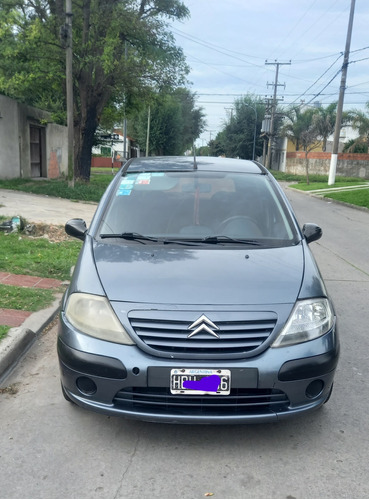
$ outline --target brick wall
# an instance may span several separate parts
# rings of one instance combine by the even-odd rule
[[[112,168],[112,159],[109,157],[92,157],[91,162],[91,167],[108,168]],[[119,161],[115,161],[113,162],[114,168],[120,168],[121,166],[121,162]]]
[[[52,179],[56,179],[60,177],[59,165],[58,162],[57,158],[57,154],[55,151],[51,151],[48,166],[48,178]]]

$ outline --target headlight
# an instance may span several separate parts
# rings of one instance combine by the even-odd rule
[[[76,328],[82,332],[100,339],[117,343],[129,345],[133,345],[134,343],[122,326],[106,298],[102,296],[93,295],[81,293],[72,293],[69,298],[66,306],[65,313],[67,320]]]
[[[334,321],[334,315],[330,303],[327,299],[320,298],[314,299],[304,300],[297,302],[285,326],[271,347],[282,347],[312,340],[321,336],[328,332],[333,327]]]

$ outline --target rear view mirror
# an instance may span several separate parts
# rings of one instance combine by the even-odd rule
[[[67,234],[73,237],[75,237],[83,241],[85,237],[87,230],[86,222],[82,219],[76,218],[77,219],[72,219],[67,222],[65,226],[65,230]]]
[[[302,231],[303,235],[308,243],[315,241],[320,239],[322,235],[322,229],[318,226],[316,224],[308,223],[304,225]]]

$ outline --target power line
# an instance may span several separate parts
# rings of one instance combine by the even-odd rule
[[[361,51],[369,49],[369,46],[368,46],[358,49],[350,51],[350,55],[351,54]]]
[[[340,53],[340,55],[338,57],[329,67],[313,84],[309,87],[308,88],[305,92],[295,99],[295,101],[296,101],[305,95],[311,88],[315,86],[320,79],[329,71],[332,67],[343,55],[343,53]]]
[[[249,65],[261,68],[264,66],[257,64],[247,61],[246,61],[240,57],[232,54],[239,54],[239,53],[217,46],[208,42],[203,41],[200,39],[186,34],[177,29],[172,28],[174,32],[183,37],[193,42],[215,51],[222,54],[240,61],[248,63]],[[255,56],[240,54],[244,57],[255,57]],[[263,59],[258,57],[257,57],[257,59]],[[225,52],[228,51],[229,53]]]
[[[358,60],[352,61],[351,61],[347,64],[351,64],[367,60],[369,59],[369,57],[365,58],[363,58]]]
[[[314,96],[311,100],[306,103],[306,105],[310,104],[310,103],[322,94],[322,93],[333,81],[333,80],[341,73],[342,69],[341,67],[326,85],[325,85],[321,91]]]
[[[204,61],[202,61],[194,56],[191,56],[191,58],[198,62],[200,62],[221,73],[234,79],[240,80],[241,81],[250,85],[254,85],[254,83],[248,81],[236,75],[233,75],[220,69],[216,67],[214,67],[210,64]]]
[[[314,38],[309,40],[310,44],[324,34],[324,33],[328,26],[334,23],[336,19],[342,15],[347,9],[338,13],[333,19],[332,16],[327,16],[328,12],[332,10],[334,6],[339,2],[336,0],[322,13],[318,13],[319,17],[317,21],[315,19],[312,23],[306,30],[300,33],[299,37],[292,42],[290,46],[296,45],[297,41],[304,37],[312,28],[317,26],[319,22],[324,22],[324,29],[319,30],[318,34]],[[287,51],[285,50],[284,54]],[[328,24],[327,22],[328,19]]]
[[[288,33],[284,38],[277,46],[274,50],[277,51],[290,36],[299,24],[305,17],[315,4],[316,4],[318,0],[314,0],[313,2],[299,19],[293,26]]]

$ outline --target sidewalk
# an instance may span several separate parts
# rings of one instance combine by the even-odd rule
[[[11,217],[17,215],[24,217],[28,222],[33,223],[41,222],[51,224],[64,225],[69,219],[76,218],[83,218],[89,226],[98,203],[89,202],[87,203],[52,197],[27,193],[19,191],[0,189],[0,214]]]
[[[83,218],[89,226],[96,209],[97,203],[74,202],[69,200],[39,195],[30,194],[18,191],[0,189],[0,215],[11,217],[17,215],[25,217],[29,223],[42,223],[56,225],[63,225],[71,218]],[[0,382],[3,381],[47,325],[55,318],[59,310],[62,296],[60,292],[55,294],[55,299],[52,305],[46,309],[35,312],[0,309],[0,325],[7,325],[12,327],[5,338],[0,341]],[[0,272],[0,284],[37,288],[58,289],[63,283],[57,280],[35,276],[15,275],[5,272]]]
[[[56,289],[62,286],[62,282],[59,280],[48,278],[43,278],[34,276],[22,275],[16,275],[5,272],[0,272],[0,284],[7,285],[30,288],[52,289]],[[12,327],[18,327],[33,313],[30,311],[25,311],[14,309],[4,309],[0,308],[0,325],[4,325]]]
[[[0,324],[11,327],[5,338],[0,341],[0,380],[5,379],[7,375],[14,367],[33,342],[46,326],[54,319],[58,312],[62,295],[58,290],[64,283],[59,280],[34,276],[22,275],[16,275],[5,272],[0,272],[0,284],[12,286],[31,288],[39,288],[52,290],[56,290],[54,303],[50,307],[36,312],[13,309],[4,309],[0,308]]]

